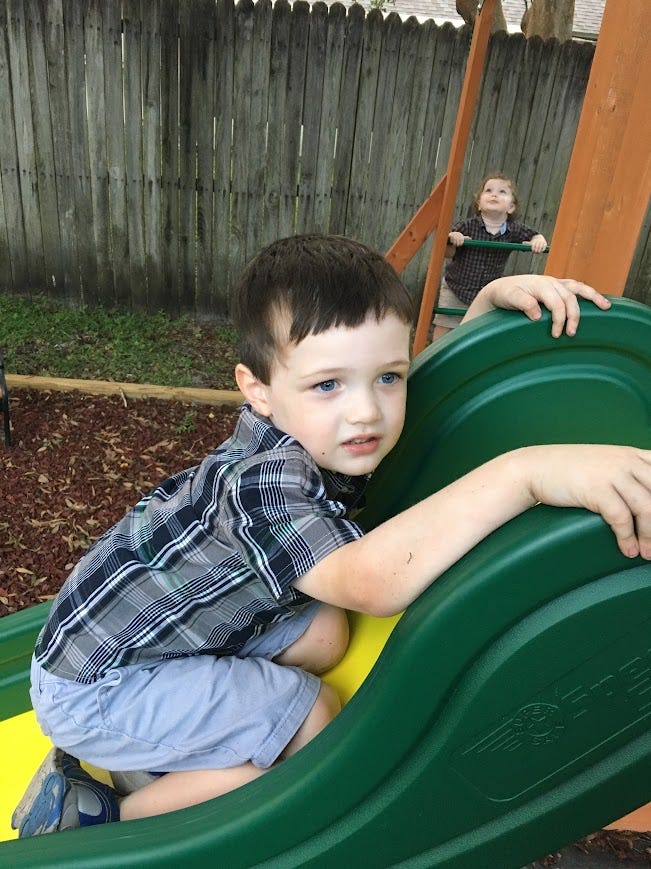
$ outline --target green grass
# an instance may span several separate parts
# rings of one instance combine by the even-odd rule
[[[173,387],[184,386],[226,389],[234,389],[233,369],[237,359],[236,334],[230,325],[200,323],[188,317],[173,319],[165,314],[132,314],[100,308],[71,309],[44,297],[23,298],[0,294],[0,349],[4,355],[6,372],[16,374],[147,383]]]

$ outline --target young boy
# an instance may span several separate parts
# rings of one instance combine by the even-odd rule
[[[478,216],[456,222],[448,236],[449,254],[452,258],[445,271],[441,284],[437,307],[467,309],[484,285],[502,276],[510,253],[509,249],[464,247],[465,239],[514,243],[530,242],[533,253],[543,253],[548,245],[544,236],[529,226],[514,220],[519,205],[515,183],[506,176],[497,172],[485,177],[473,201]],[[433,340],[442,336],[460,324],[462,317],[450,314],[435,314]]]
[[[249,782],[311,740],[340,711],[339,697],[318,675],[342,658],[349,638],[345,608],[383,616],[399,613],[445,570],[491,531],[538,502],[585,507],[604,514],[626,555],[651,558],[651,452],[628,447],[559,445],[525,448],[499,456],[365,535],[349,516],[371,474],[395,444],[403,427],[412,307],[407,290],[381,255],[354,241],[335,237],[304,236],[281,240],[262,251],[247,267],[236,294],[235,322],[242,344],[236,379],[246,401],[233,436],[195,467],[166,480],[90,548],[64,585],[37,642],[32,671],[32,700],[41,726],[57,747],[47,758],[14,815],[21,836],[162,813],[201,802]],[[554,335],[575,333],[579,316],[577,294],[606,309],[610,303],[587,285],[538,276],[502,278],[485,288],[467,314],[469,318],[498,306],[522,310],[533,320],[541,317],[540,302],[552,311]],[[114,790],[89,778],[76,758],[110,770],[137,771],[148,783],[120,799]]]

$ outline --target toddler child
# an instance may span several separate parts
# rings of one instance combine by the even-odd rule
[[[547,241],[538,231],[514,219],[518,205],[517,191],[513,181],[501,173],[492,173],[483,180],[474,200],[477,216],[456,222],[448,236],[449,252],[452,258],[446,269],[442,279],[437,307],[467,309],[484,285],[502,276],[511,251],[507,249],[480,247],[464,247],[465,239],[514,243],[530,242],[533,253],[545,252]],[[433,340],[441,337],[461,322],[461,316],[440,313],[435,315]]]

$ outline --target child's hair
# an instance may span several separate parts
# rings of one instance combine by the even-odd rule
[[[371,314],[379,321],[390,312],[406,323],[413,322],[413,300],[395,271],[382,254],[361,243],[348,238],[313,234],[293,236],[274,242],[259,253],[246,266],[233,298],[233,318],[239,341],[240,359],[262,383],[269,383],[273,363],[279,347],[285,342],[297,344],[310,334],[318,334],[334,326],[356,327]],[[284,314],[290,323],[289,333],[278,331]]]
[[[474,197],[473,204],[477,213],[479,213],[479,199],[486,183],[492,179],[498,179],[507,182],[511,188],[514,206],[514,211],[510,214],[510,218],[514,218],[517,213],[519,204],[517,188],[513,180],[501,172],[493,172],[486,175],[483,179]]]

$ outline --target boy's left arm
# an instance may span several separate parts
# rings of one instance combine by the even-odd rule
[[[538,320],[542,315],[541,305],[548,309],[552,316],[552,337],[558,337],[564,332],[571,337],[576,333],[580,317],[578,298],[583,298],[591,301],[598,307],[606,311],[611,305],[610,301],[591,286],[572,279],[560,279],[549,276],[532,274],[502,277],[486,285],[471,304],[462,321],[466,322],[486,312],[500,308],[521,311],[531,320]]]

